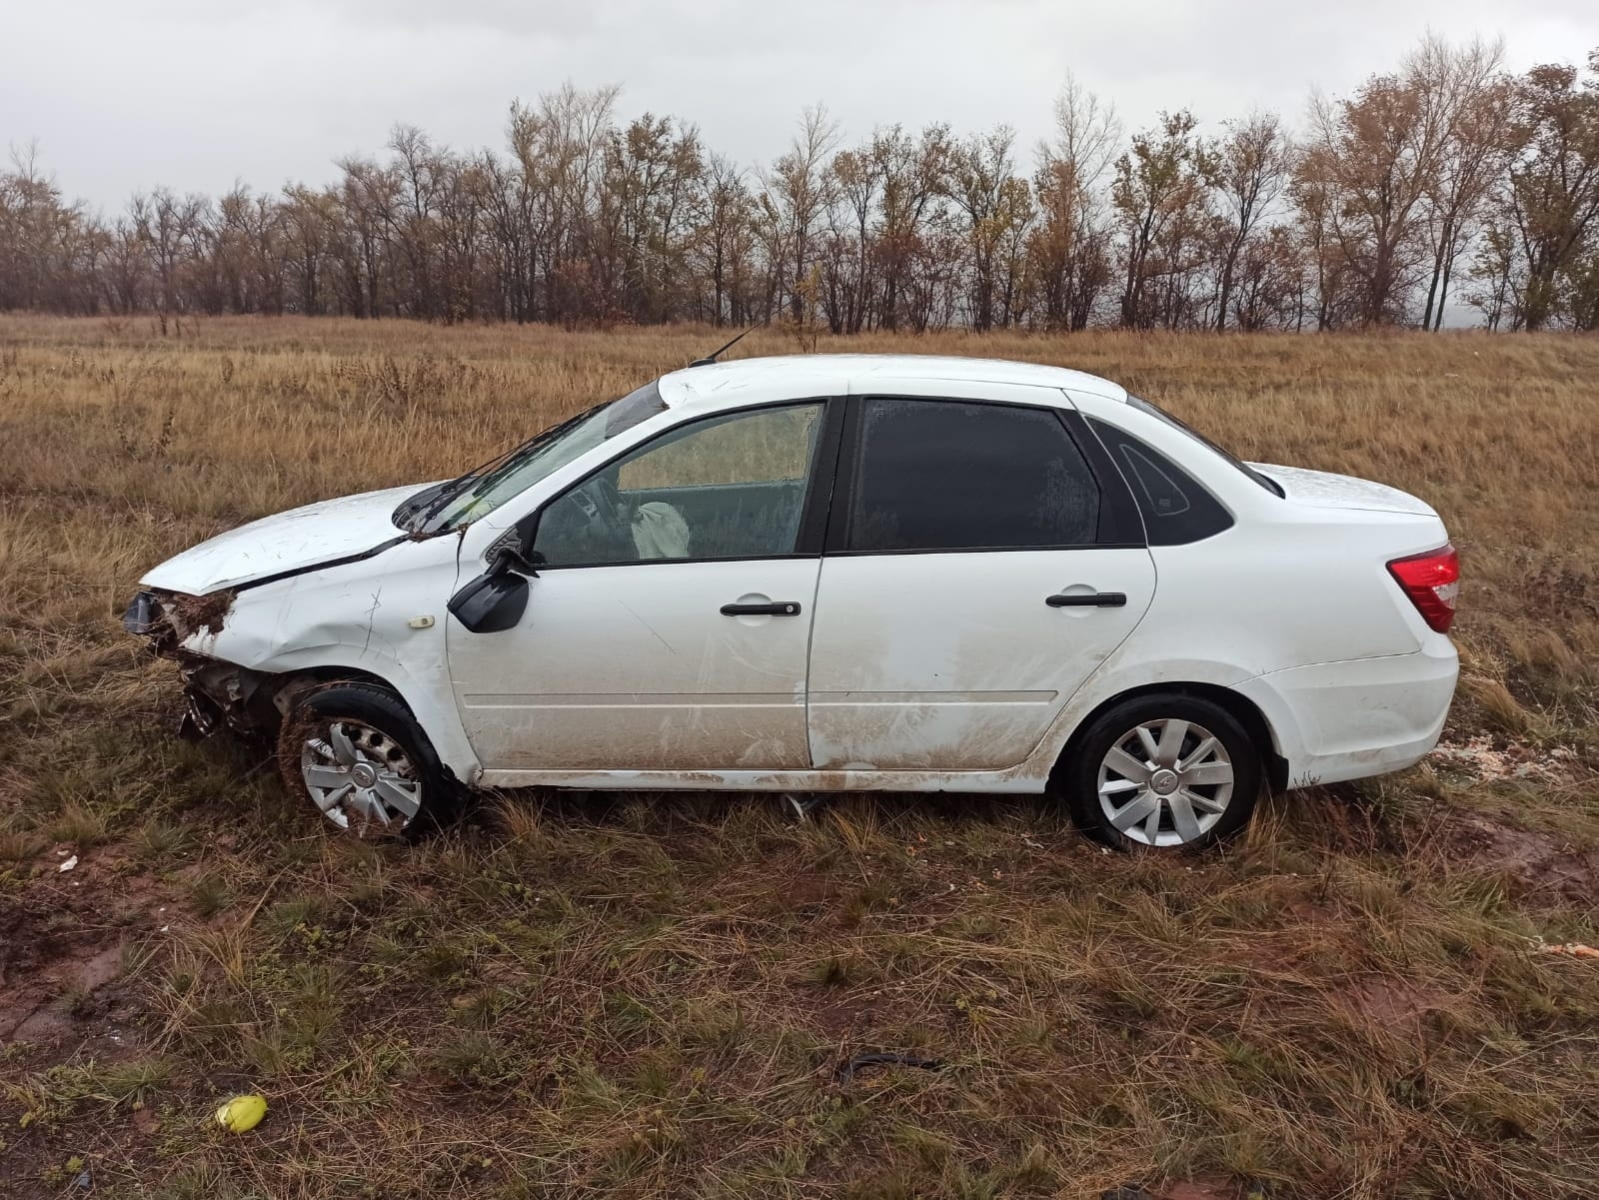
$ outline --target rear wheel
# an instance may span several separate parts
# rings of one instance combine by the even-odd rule
[[[1077,824],[1118,849],[1140,846],[1169,849],[1210,845],[1242,828],[1253,813],[1262,782],[1261,753],[1238,721],[1225,709],[1209,700],[1175,693],[1140,696],[1115,705],[1094,720],[1058,779]]]
[[[383,689],[366,684],[342,683],[315,690],[298,699],[281,728],[277,750],[279,770],[289,791],[310,801],[340,831],[368,840],[413,836],[437,822],[447,807],[450,790],[444,772],[423,733],[398,697]]]

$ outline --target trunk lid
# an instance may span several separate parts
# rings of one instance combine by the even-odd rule
[[[1300,504],[1321,508],[1390,512],[1415,515],[1438,516],[1434,509],[1413,495],[1380,483],[1345,475],[1269,464],[1249,463],[1251,467],[1278,484],[1288,499]]]

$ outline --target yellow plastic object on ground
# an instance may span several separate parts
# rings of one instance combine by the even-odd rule
[[[217,1109],[216,1122],[232,1133],[242,1133],[253,1129],[264,1117],[268,1107],[264,1097],[258,1094],[235,1096]]]

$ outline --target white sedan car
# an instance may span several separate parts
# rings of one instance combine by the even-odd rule
[[[521,786],[815,792],[850,790],[1056,793],[1083,827],[1117,846],[1192,847],[1243,827],[1264,785],[1292,788],[1394,771],[1415,763],[1437,742],[1456,683],[1457,657],[1449,638],[1459,564],[1436,512],[1390,486],[1302,469],[1241,463],[1152,405],[1099,377],[1040,365],[934,357],[807,356],[691,366],[587,412],[454,481],[336,499],[254,522],[182,553],[148,573],[124,623],[183,666],[191,729],[273,732],[285,781],[341,827],[363,835],[420,828],[467,789]]]

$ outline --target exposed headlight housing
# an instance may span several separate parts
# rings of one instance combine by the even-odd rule
[[[145,636],[153,635],[164,625],[165,618],[160,599],[154,592],[147,590],[138,592],[126,609],[122,619],[123,628],[130,634]]]

